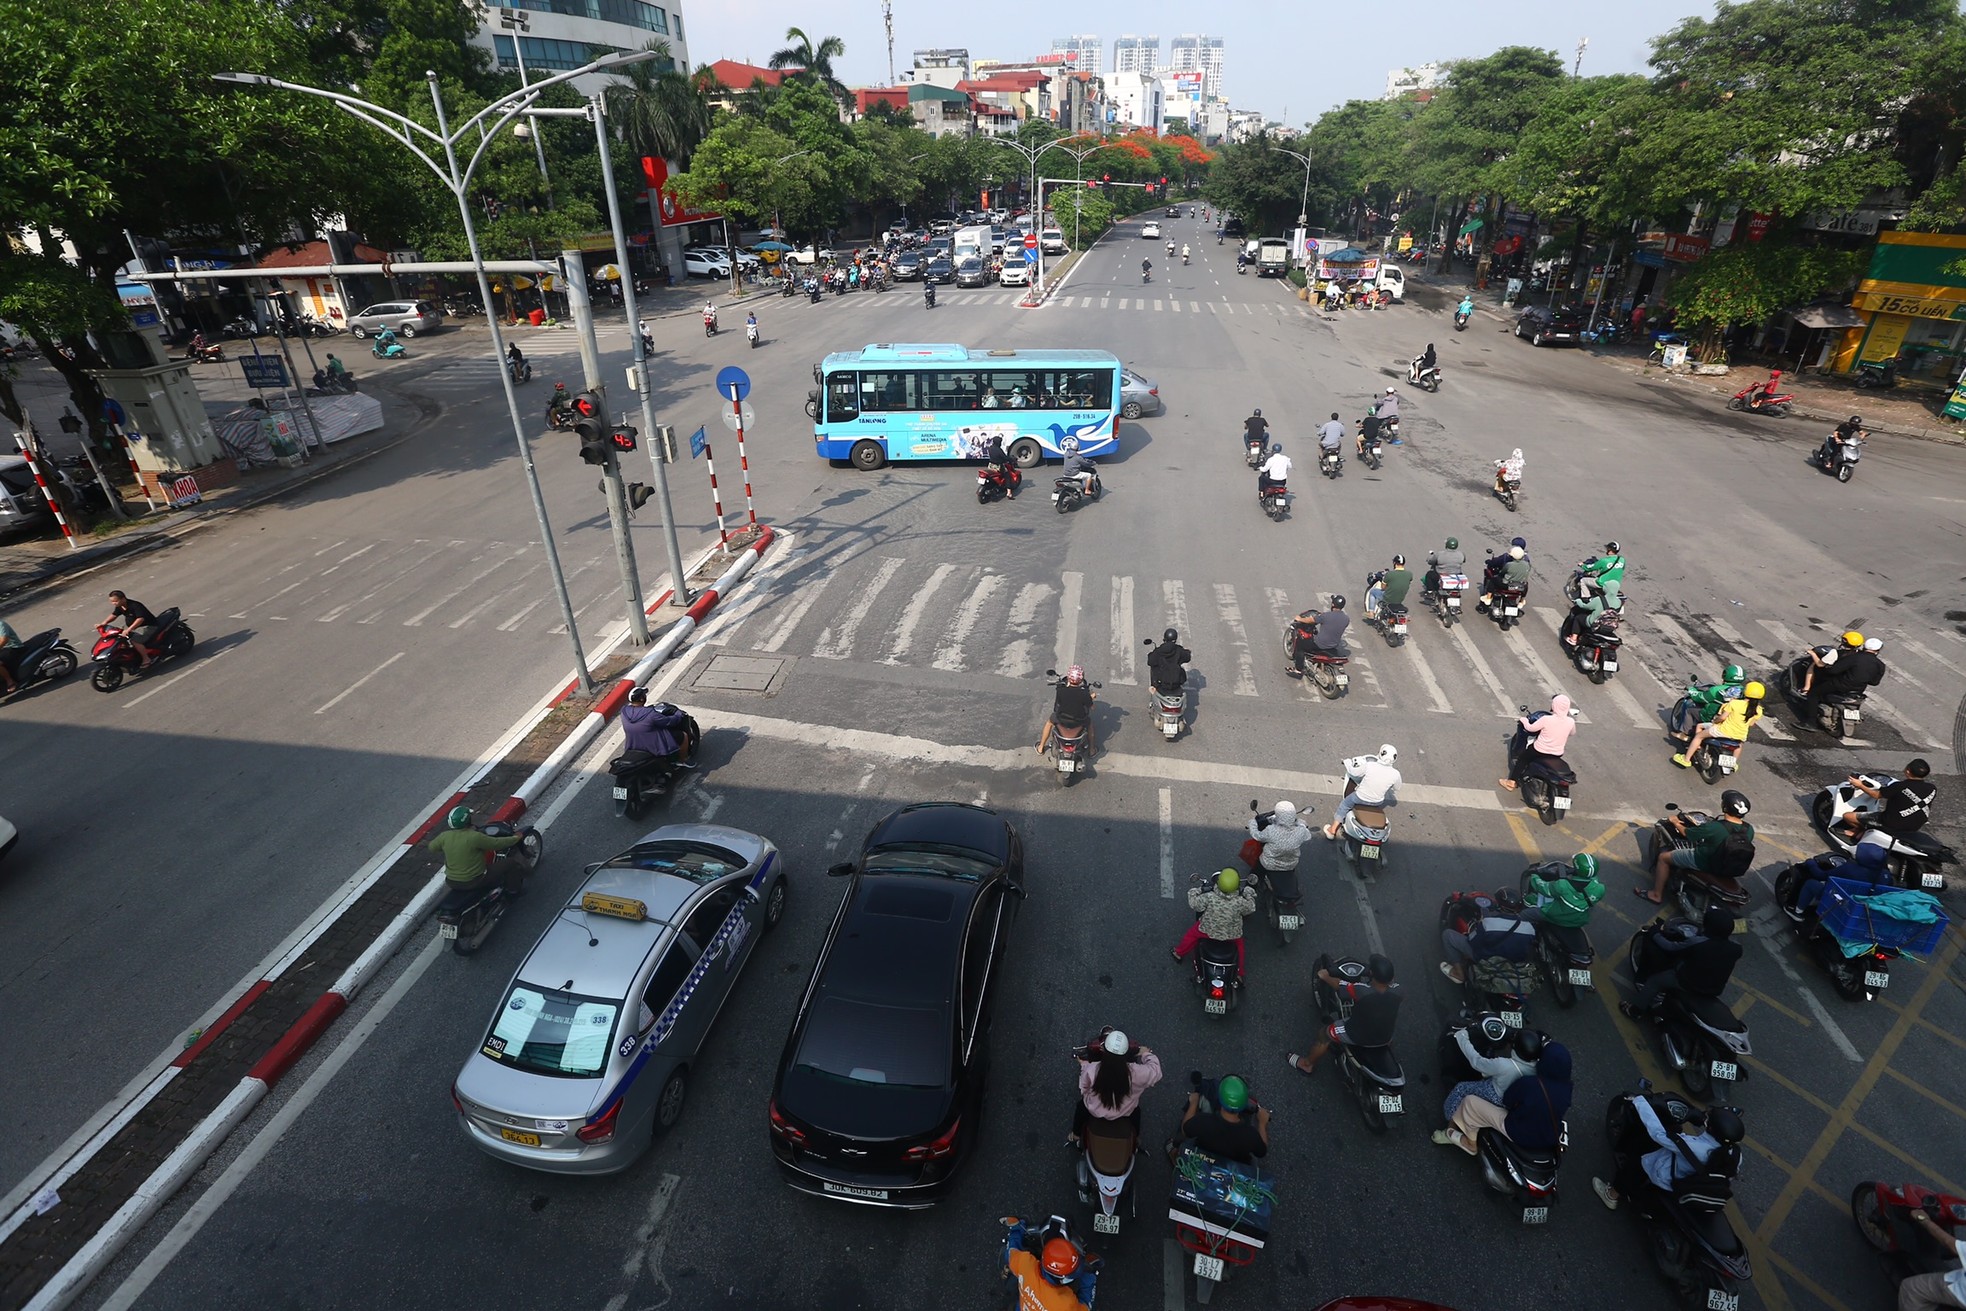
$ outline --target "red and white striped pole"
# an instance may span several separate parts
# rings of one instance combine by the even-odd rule
[[[66,519],[59,500],[53,492],[46,478],[41,459],[26,435],[17,431],[15,437],[19,450],[25,459],[34,479],[63,533],[68,546],[72,549],[79,549],[74,531]]]
[[[717,479],[714,468],[714,458],[706,428],[701,430],[704,435],[703,448],[710,479],[714,510],[719,528],[721,548],[728,553],[728,533],[726,528]]]
[[[133,477],[145,498],[149,510],[153,512],[158,508],[156,500],[149,489],[149,485],[143,477],[134,453],[134,445],[130,441],[121,423],[112,421],[108,425],[110,431],[120,443]]]
[[[749,525],[755,530],[756,520],[748,469],[748,459],[745,452],[744,442],[745,434],[741,404],[733,386],[732,393],[732,403],[741,469],[746,500]]]

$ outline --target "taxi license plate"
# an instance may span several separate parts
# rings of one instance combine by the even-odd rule
[[[1719,1289],[1709,1289],[1705,1305],[1709,1311],[1738,1311],[1740,1299],[1738,1294],[1731,1294]]]
[[[1380,847],[1376,844],[1361,844],[1359,853],[1362,859],[1375,860],[1380,859]]]
[[[1866,971],[1863,980],[1865,987],[1875,989],[1883,989],[1889,986],[1889,973],[1882,971]]]
[[[1522,1213],[1522,1222],[1526,1225],[1535,1225],[1547,1223],[1549,1216],[1549,1209],[1546,1205],[1535,1207],[1524,1207]]]
[[[840,1184],[829,1181],[822,1181],[822,1191],[842,1196],[871,1200],[884,1201],[889,1199],[888,1190],[864,1188]]]
[[[1196,1253],[1194,1264],[1194,1272],[1198,1278],[1220,1281],[1224,1278],[1225,1266],[1223,1259]]]
[[[1571,798],[1567,795],[1557,795],[1553,800],[1553,805],[1555,809],[1562,810],[1568,810],[1571,806]]]
[[[1119,1234],[1121,1225],[1121,1218],[1117,1215],[1107,1215],[1102,1213],[1093,1215],[1092,1220],[1094,1232],[1104,1234]]]
[[[458,926],[453,923],[440,923],[439,930],[441,939],[456,939],[458,935]]]
[[[1524,1023],[1523,1013],[1519,1011],[1500,1011],[1498,1017],[1510,1028],[1522,1028]]]
[[[1594,980],[1591,970],[1573,967],[1568,970],[1567,975],[1570,985],[1578,987],[1594,987]]]
[[[530,1147],[538,1147],[541,1141],[539,1135],[508,1128],[501,1128],[499,1132],[502,1139],[509,1142]]]
[[[1737,1064],[1731,1062],[1713,1061],[1710,1065],[1710,1077],[1717,1080],[1732,1081],[1738,1080],[1739,1071]]]
[[[1277,926],[1279,930],[1294,931],[1301,928],[1303,916],[1291,914],[1280,914],[1277,918]]]
[[[1937,888],[1942,889],[1945,885],[1945,876],[1939,871],[1926,871],[1921,874],[1921,887],[1930,889]]]
[[[1401,1095],[1380,1094],[1378,1098],[1378,1110],[1383,1114],[1398,1114],[1403,1113],[1403,1099]]]
[[[1205,1000],[1204,1007],[1206,1013],[1213,1014],[1225,1014],[1227,1009],[1227,998],[1210,998]]]
[[[624,786],[617,786],[612,788],[612,795],[614,799],[623,800],[627,800],[630,791]]]

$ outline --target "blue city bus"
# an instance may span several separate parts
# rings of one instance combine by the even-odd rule
[[[1092,350],[971,350],[955,344],[883,344],[828,355],[814,368],[815,390],[808,396],[807,413],[814,419],[817,452],[822,458],[847,461],[864,470],[879,469],[889,461],[978,459],[995,436],[1020,467],[1032,468],[1046,458],[1061,458],[1060,442],[1074,436],[1086,456],[1116,451],[1122,367],[1116,355]]]

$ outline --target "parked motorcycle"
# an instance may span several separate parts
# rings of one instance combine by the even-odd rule
[[[1349,659],[1349,649],[1341,647],[1338,651],[1327,651],[1316,647],[1312,642],[1307,620],[1301,639],[1306,666],[1303,673],[1327,699],[1337,699],[1345,695],[1349,687],[1349,675],[1346,669]],[[1300,636],[1297,620],[1293,620],[1284,627],[1283,642],[1286,657],[1296,668]]]
[[[1404,1091],[1406,1082],[1402,1066],[1391,1046],[1360,1047],[1345,1043],[1333,1044],[1330,1054],[1358,1106],[1363,1121],[1373,1134],[1384,1134],[1392,1124],[1391,1118],[1404,1114]],[[1323,1024],[1339,1023],[1350,1017],[1351,1003],[1336,990],[1317,977],[1316,971],[1326,971],[1350,983],[1363,984],[1367,981],[1367,963],[1348,957],[1335,960],[1327,953],[1318,957],[1313,974],[1314,1001]]]
[[[518,844],[489,855],[487,873],[467,884],[450,887],[436,911],[440,939],[450,941],[455,954],[466,956],[473,954],[481,947],[516,897],[522,894],[525,881],[535,872],[544,850],[539,831],[531,827],[521,830],[499,820],[481,826],[487,836],[504,837],[520,831],[525,835]]]
[[[1058,513],[1062,514],[1079,509],[1085,503],[1098,500],[1103,491],[1103,485],[1098,473],[1093,471],[1089,494],[1083,487],[1078,477],[1073,475],[1060,475],[1054,479],[1054,489],[1051,498]]]
[[[1850,480],[1862,455],[1863,443],[1856,435],[1841,439],[1834,435],[1812,451],[1809,458],[1812,465],[1846,483]]]
[[[1752,1053],[1748,1028],[1721,999],[1694,995],[1674,988],[1664,991],[1656,1007],[1644,1015],[1645,1022],[1656,1030],[1664,1060],[1677,1071],[1688,1092],[1696,1097],[1725,1096],[1727,1087],[1748,1077],[1741,1060]],[[1640,981],[1667,967],[1671,960],[1651,943],[1651,933],[1667,924],[1663,915],[1636,931],[1628,947],[1632,977]]]
[[[1957,1252],[1951,1241],[1942,1246],[1934,1242],[1928,1229],[1914,1221],[1915,1213],[1924,1212],[1955,1241],[1966,1236],[1966,1199],[1914,1184],[1895,1185],[1871,1179],[1854,1186],[1849,1205],[1855,1226],[1868,1244],[1881,1256],[1886,1275],[1894,1285],[1913,1275],[1939,1273],[1953,1270]]]
[[[182,656],[192,649],[195,637],[190,627],[181,620],[179,608],[172,607],[157,615],[149,646],[154,654],[149,668],[142,668],[137,652],[124,631],[101,624],[96,625],[98,637],[90,654],[95,667],[91,677],[92,686],[104,693],[116,691],[126,678],[145,675]]]
[[[1579,990],[1595,990],[1594,973],[1595,950],[1586,927],[1568,927],[1544,921],[1537,923],[1536,963],[1559,1007],[1567,1010],[1576,1004]],[[1530,895],[1530,876],[1538,872],[1536,866],[1524,870],[1519,880],[1519,888],[1526,901]]]
[[[1049,741],[1048,750],[1054,762],[1058,782],[1062,786],[1071,786],[1080,774],[1090,772],[1090,724],[1065,725],[1055,723]],[[1055,688],[1063,679],[1055,669],[1047,669],[1045,673],[1046,687]],[[1094,681],[1088,685],[1095,690],[1103,687],[1102,683]]]
[[[1849,1001],[1870,1001],[1890,984],[1890,962],[1900,955],[1899,948],[1868,941],[1847,944],[1820,920],[1816,907],[1802,909],[1797,902],[1807,871],[1799,864],[1792,864],[1777,876],[1774,892],[1776,906],[1798,941],[1803,952],[1828,974],[1838,994]],[[1830,889],[1826,884],[1821,895],[1828,897]]]
[[[18,692],[23,692],[38,682],[52,682],[66,677],[77,669],[80,657],[74,647],[62,637],[60,628],[53,628],[35,634],[23,641],[12,664]]]
[[[1665,904],[1677,903],[1682,913],[1695,923],[1700,922],[1709,908],[1717,906],[1730,910],[1740,919],[1748,901],[1748,890],[1738,879],[1719,874],[1673,867],[1664,894]],[[1674,830],[1669,821],[1677,815],[1690,828],[1709,822],[1714,816],[1699,810],[1681,810],[1676,803],[1667,803],[1665,816],[1655,823],[1647,841],[1646,868],[1654,868],[1660,850],[1685,848],[1689,841]]]
[[[1864,690],[1845,691],[1814,688],[1805,696],[1800,690],[1810,664],[1809,657],[1805,654],[1789,664],[1777,677],[1776,682],[1785,700],[1801,722],[1821,729],[1839,738],[1852,736],[1862,718],[1862,707],[1866,695]]]
[[[1682,1306],[1710,1311],[1739,1311],[1739,1288],[1753,1279],[1749,1255],[1725,1214],[1726,1197],[1714,1192],[1674,1192],[1647,1185],[1624,1199],[1646,1228],[1648,1249],[1660,1274],[1673,1288]],[[1693,1108],[1672,1095],[1653,1092],[1649,1081],[1640,1079],[1637,1091],[1614,1096],[1606,1110],[1606,1133],[1619,1169],[1630,1174],[1629,1164],[1657,1147],[1632,1105],[1638,1098],[1648,1099],[1664,1125],[1681,1124],[1694,1113]]]
[[[1871,827],[1870,818],[1880,810],[1880,800],[1860,790],[1850,778],[1823,788],[1811,801],[1811,820],[1833,848],[1846,856],[1853,855],[1858,840],[1878,845],[1886,851],[1887,869],[1895,886],[1938,893],[1947,887],[1943,866],[1958,862],[1960,853],[1923,830],[1895,836]],[[1893,775],[1863,772],[1853,777],[1879,793],[1899,780]],[[1854,818],[1860,826],[1857,839],[1852,838],[1845,824]]]
[[[1530,749],[1528,732],[1518,722],[1511,737],[1508,754],[1510,776],[1517,780],[1519,792],[1527,806],[1538,812],[1546,826],[1556,824],[1571,808],[1570,791],[1578,779],[1565,758]],[[1544,710],[1530,712],[1526,704],[1519,706],[1519,713],[1533,723],[1551,712]],[[1571,713],[1574,718],[1578,712],[1573,708]]]
[[[977,497],[980,505],[1009,497],[1014,497],[1021,488],[1022,474],[1013,461],[987,462],[978,472]]]

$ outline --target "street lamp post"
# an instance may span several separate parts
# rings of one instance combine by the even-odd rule
[[[483,302],[488,308],[494,303],[468,195],[470,179],[498,130],[528,109],[544,89],[590,74],[657,57],[657,51],[617,52],[498,98],[451,131],[436,72],[426,73],[437,121],[435,131],[405,115],[345,93],[294,83],[262,74],[228,72],[211,75],[220,82],[273,87],[320,97],[385,133],[425,163],[456,200]],[[520,410],[510,369],[506,366],[504,337],[496,315],[487,315],[492,344],[515,440],[582,690],[591,694],[593,685]],[[456,142],[468,133],[478,131],[487,120],[493,120],[466,165],[459,165]],[[442,146],[443,162],[439,163],[425,146]]]
[[[773,233],[773,240],[783,240],[778,234],[782,231],[780,220],[780,206],[776,196],[776,188],[774,188]],[[814,148],[808,148],[788,155],[776,161],[772,168],[776,169],[791,160],[814,152]],[[817,253],[815,245],[815,263],[817,260]]]
[[[529,76],[523,53],[523,36],[529,32],[529,14],[524,11],[500,6],[486,6],[496,10],[501,27],[512,33],[513,46],[521,78],[522,90],[529,85]],[[536,128],[521,123],[514,131],[532,137],[541,178],[551,188],[541,134]]]
[[[1308,154],[1276,146],[1269,146],[1268,149],[1276,153],[1284,153],[1299,161],[1304,167],[1304,182],[1300,200],[1297,241],[1299,257],[1308,260],[1308,188],[1313,160]],[[1306,286],[1310,285],[1312,269],[1306,267]]]

